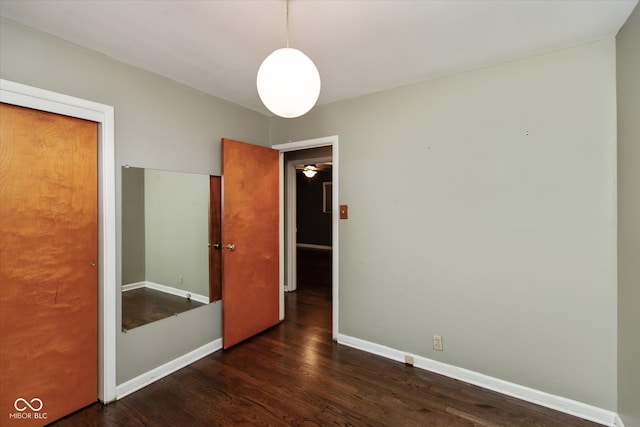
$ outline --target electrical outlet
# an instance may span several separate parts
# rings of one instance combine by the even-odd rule
[[[441,351],[443,351],[443,344],[442,337],[439,335],[433,335],[433,346],[434,350]]]
[[[179,276],[179,284],[182,285],[183,285],[183,276]]]
[[[405,364],[413,366],[414,364],[414,357],[410,355],[406,354],[408,355],[405,355]]]

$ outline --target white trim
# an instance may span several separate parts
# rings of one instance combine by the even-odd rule
[[[307,249],[326,250],[332,250],[332,246],[322,245],[313,244],[301,243],[297,243],[295,247]]]
[[[145,281],[124,285],[122,287],[122,292],[128,291],[141,288],[147,288],[184,298],[190,299],[194,301],[206,304],[209,304],[209,297],[204,295],[198,294],[182,289],[159,284],[152,282]]]
[[[125,292],[146,287],[146,283],[147,282],[143,281],[142,282],[130,283],[131,284],[122,285],[121,288],[122,292]]]
[[[295,291],[297,288],[297,254],[294,249],[297,241],[297,187],[295,161],[288,161],[286,168],[287,180],[286,178],[287,186],[286,197],[287,203],[286,228],[288,232],[286,248],[287,253],[286,258],[288,262],[288,266],[286,270],[286,274],[287,278],[285,287],[287,291]]]
[[[222,347],[222,339],[219,338],[177,358],[117,386],[116,391],[116,399],[121,399],[128,395],[145,387],[160,379],[169,375],[180,369],[193,363],[221,349]]]
[[[198,302],[209,303],[209,298],[206,296],[189,292],[183,289],[177,288],[146,281],[145,283],[145,287],[165,293],[181,297],[188,298]]]
[[[313,139],[285,143],[273,145],[270,147],[281,152],[298,151],[304,149],[316,148],[334,145],[338,143],[338,135],[331,135],[333,136],[322,137]],[[335,151],[331,153],[335,156]]]
[[[615,427],[625,427],[623,422],[619,414],[615,414],[615,417],[613,425]]]
[[[93,121],[99,123],[98,140],[98,258],[98,399],[106,403],[115,399],[116,393],[116,250],[115,191],[115,162],[114,111],[113,107],[5,80],[0,78],[0,102]]]
[[[285,248],[283,243],[284,239],[285,226],[284,215],[284,203],[286,191],[284,187],[284,153],[279,152],[278,158],[279,176],[279,247],[279,320],[283,321],[285,317],[285,305],[284,292],[290,290],[285,287]]]
[[[272,148],[280,151],[281,176],[281,182],[284,175],[282,167],[283,159],[283,153],[291,151],[328,146],[332,146],[332,201],[334,206],[339,206],[339,139],[337,135],[281,144],[273,145]],[[339,323],[339,209],[334,209],[332,213],[332,281],[332,339],[338,340]],[[283,254],[284,238],[283,228],[281,226],[280,243],[280,253]],[[284,308],[284,289],[281,285],[281,313]],[[281,271],[284,269],[284,261],[281,257],[280,267]],[[283,204],[283,199],[281,195],[281,216],[282,218]]]
[[[338,338],[338,343],[399,362],[404,363],[406,354],[414,358],[414,367],[426,370],[452,378],[541,406],[608,426],[615,426],[617,414],[611,411],[573,400],[495,378],[473,371],[451,365],[356,338],[340,334]]]

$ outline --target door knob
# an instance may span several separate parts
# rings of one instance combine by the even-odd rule
[[[231,251],[235,251],[236,247],[235,248],[235,244],[228,244],[225,246],[227,250]]]
[[[220,250],[224,247],[219,243],[214,243],[213,246],[216,249]]]

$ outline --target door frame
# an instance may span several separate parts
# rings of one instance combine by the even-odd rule
[[[114,107],[6,80],[0,78],[0,102],[62,115],[88,120],[98,123],[98,286],[98,387],[97,399],[107,404],[116,399],[116,238],[115,203],[115,168]]]
[[[286,253],[285,256],[286,262],[285,266],[286,272],[286,278],[284,282],[285,293],[297,290],[297,192],[296,165],[322,163],[332,161],[332,156],[323,156],[321,157],[311,157],[287,161],[285,170],[286,178],[286,185],[285,189],[286,201],[285,235],[286,241],[285,249]]]
[[[285,257],[290,254],[285,254],[285,226],[287,227],[289,239],[286,243],[287,248],[291,248],[292,241],[295,248],[295,223],[289,217],[285,225],[284,206],[285,197],[291,206],[291,193],[286,189],[284,184],[285,170],[284,153],[292,151],[328,146],[332,146],[332,202],[334,207],[339,206],[338,200],[339,190],[339,139],[337,135],[273,145],[272,148],[279,151],[280,175],[280,274],[280,320],[284,319]],[[331,214],[332,218],[332,338],[337,341],[339,329],[339,209],[334,208]],[[291,260],[287,258],[287,274],[290,278]]]

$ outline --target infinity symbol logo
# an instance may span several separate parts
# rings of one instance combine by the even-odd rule
[[[27,407],[36,412],[41,410],[43,406],[42,400],[38,398],[34,398],[29,401],[23,398],[19,398],[15,400],[14,405],[15,409],[21,412],[26,411]]]

